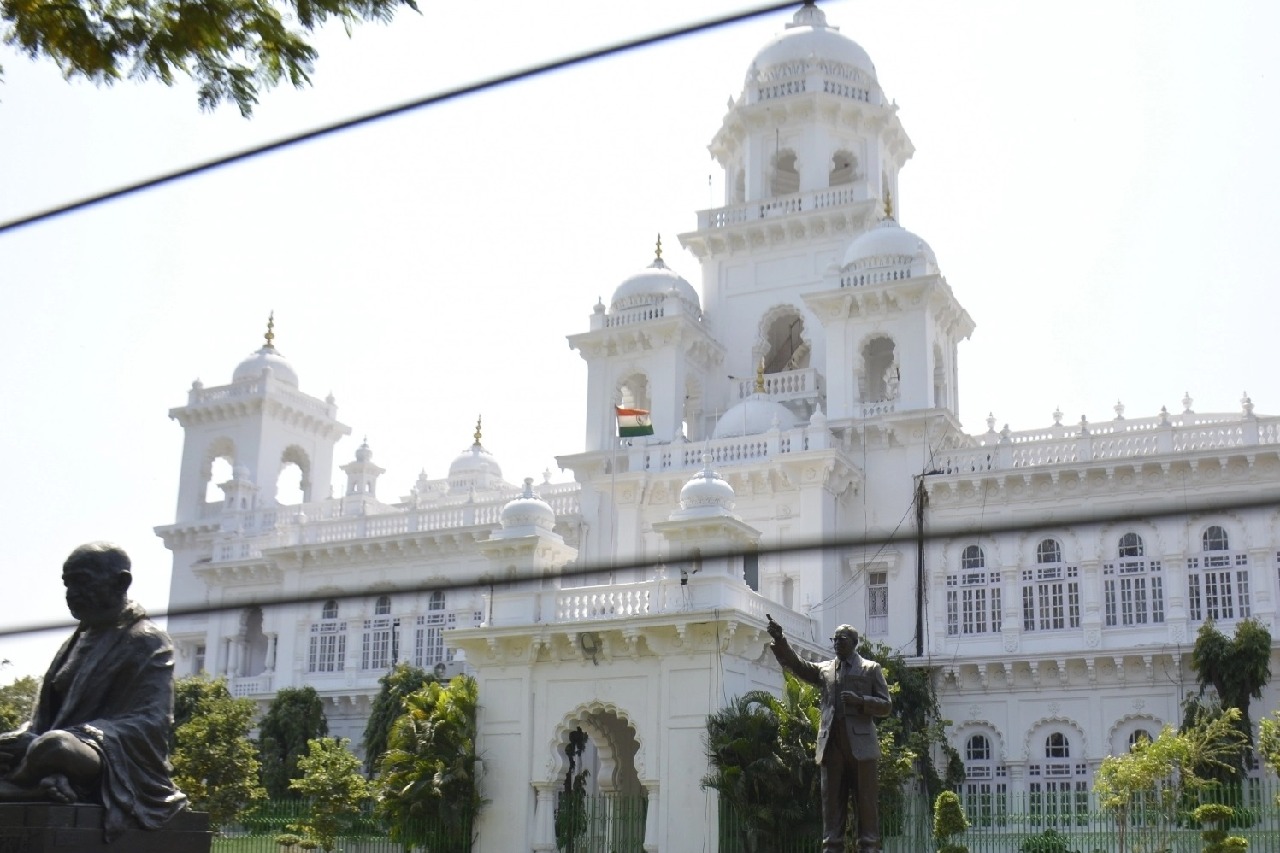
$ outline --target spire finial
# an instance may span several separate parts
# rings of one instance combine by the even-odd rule
[[[274,349],[273,341],[275,336],[274,331],[274,312],[273,310],[269,313],[269,317],[266,332],[264,336],[265,344],[265,348],[270,349]]]
[[[658,233],[656,242],[655,257],[658,261],[662,259],[662,244],[661,235],[662,234]]]
[[[764,379],[765,367],[765,362],[762,356],[758,363],[756,374],[755,389],[755,393],[761,394],[765,392],[765,383]]]
[[[884,218],[891,220],[894,218],[893,213],[893,204],[892,193],[890,189],[886,187],[884,194]]]
[[[482,416],[478,415],[474,434],[473,435],[475,445],[479,446],[481,442],[481,436]]]

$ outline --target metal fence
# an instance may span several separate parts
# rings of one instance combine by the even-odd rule
[[[1280,788],[1273,780],[1247,780],[1240,785],[1202,792],[1195,803],[1186,803],[1170,818],[1153,809],[1136,809],[1122,832],[1114,815],[1101,810],[1092,791],[1074,790],[1062,795],[1022,792],[992,792],[960,797],[971,826],[952,841],[967,846],[971,853],[1201,853],[1206,845],[1199,826],[1190,819],[1190,808],[1203,803],[1222,803],[1235,809],[1230,833],[1247,839],[1249,853],[1280,853],[1280,808],[1275,801]],[[925,853],[938,847],[932,836],[932,804],[922,796],[908,797],[901,814],[882,815],[884,853]],[[720,809],[719,853],[819,853],[821,846],[819,837],[760,838],[727,806]]]
[[[244,815],[239,823],[226,827],[212,841],[212,853],[309,853],[313,850],[303,833],[290,828],[308,816],[309,807],[305,801],[274,801],[259,805]],[[471,853],[474,833],[470,818],[442,824],[426,821],[413,827],[415,837],[431,839],[426,844],[408,845],[392,840],[389,828],[371,809],[365,809],[360,815],[351,817],[334,849],[344,853]],[[280,844],[286,836],[295,836],[300,843]]]
[[[647,799],[641,796],[598,795],[584,798],[582,817],[574,832],[566,831],[558,841],[560,850],[570,853],[643,853],[647,808]]]

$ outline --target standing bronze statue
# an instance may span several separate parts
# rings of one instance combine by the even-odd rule
[[[172,783],[167,755],[173,720],[173,648],[168,636],[150,621],[141,607],[126,598],[132,578],[130,559],[122,549],[104,542],[78,547],[64,563],[62,574],[68,608],[80,624],[58,653],[43,680],[38,701],[29,722],[17,731],[0,735],[0,800],[13,802],[96,803],[105,807],[104,832],[109,841],[130,827],[157,829],[186,807],[186,798]]]
[[[851,625],[839,625],[831,639],[837,657],[833,660],[815,663],[800,660],[785,638],[782,627],[768,617],[767,631],[773,639],[772,651],[782,667],[820,690],[821,716],[816,748],[822,792],[823,853],[843,853],[849,796],[853,794],[856,805],[858,853],[880,853],[878,798],[878,762],[880,751],[874,719],[889,716],[891,701],[883,671],[878,663],[864,659],[856,651],[859,635]]]

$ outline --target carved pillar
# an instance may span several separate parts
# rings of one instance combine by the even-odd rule
[[[271,632],[266,635],[268,643],[265,665],[265,671],[268,675],[274,673],[277,658],[278,646],[278,632]]]
[[[645,783],[647,795],[646,817],[643,850],[647,853],[656,853],[660,850],[659,831],[659,821],[660,783],[656,780],[650,780]],[[712,822],[713,826],[718,825],[718,814]]]
[[[536,853],[550,853],[556,850],[556,843],[554,828],[555,787],[553,783],[547,782],[534,783],[535,793],[535,812],[534,833],[532,850]]]

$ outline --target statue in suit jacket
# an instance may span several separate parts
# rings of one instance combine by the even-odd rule
[[[854,795],[857,818],[858,853],[880,853],[877,766],[880,752],[874,719],[889,716],[891,701],[883,671],[878,663],[864,659],[855,651],[860,636],[851,625],[839,625],[832,638],[836,659],[817,663],[801,660],[790,647],[780,626],[769,617],[767,629],[774,642],[771,647],[780,665],[800,679],[819,687],[821,700],[821,719],[817,738],[816,759],[820,769],[823,806],[823,853],[843,853],[849,795]]]

